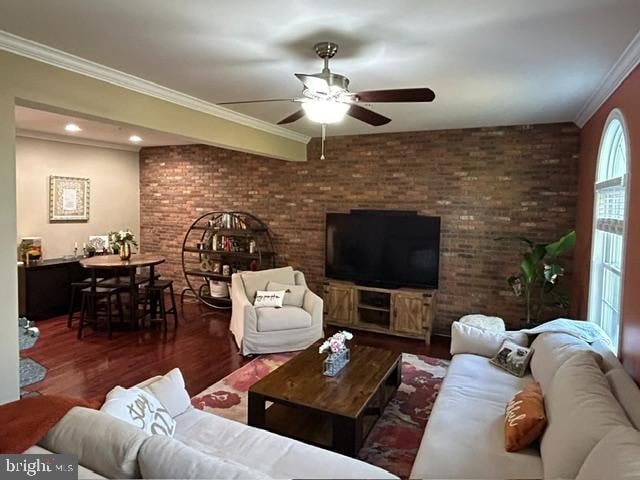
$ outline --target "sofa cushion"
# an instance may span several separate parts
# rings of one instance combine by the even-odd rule
[[[189,395],[185,388],[185,382],[182,374],[179,368],[174,368],[168,373],[145,385],[143,389],[153,394],[162,404],[168,411],[171,417],[175,417],[191,407],[191,403]]]
[[[630,427],[618,427],[611,430],[592,450],[581,467],[576,480],[628,479],[640,480],[640,432]]]
[[[143,442],[148,436],[140,429],[100,411],[79,407],[75,407],[66,414],[48,433],[39,443],[42,447],[57,453],[77,455],[79,463],[101,475],[110,478],[140,478],[137,459],[138,451]]]
[[[533,381],[531,374],[521,378],[509,374],[489,362],[486,358],[475,355],[460,354],[454,356],[448,369],[432,411],[409,478],[448,479],[542,478],[543,469],[538,449],[533,446],[514,453],[505,451],[504,436],[505,407],[515,394]]]
[[[304,297],[308,287],[301,285],[289,285],[270,281],[267,286],[267,291],[277,291],[284,290],[285,294],[284,298],[283,305],[287,305],[299,307],[303,307]]]
[[[546,425],[546,417],[544,407],[544,402],[542,392],[538,382],[532,382],[514,396],[507,406],[505,414],[505,449],[510,452],[515,452],[527,447],[540,437]]]
[[[175,426],[175,422],[169,412],[159,400],[151,393],[137,387],[126,389],[117,385],[107,394],[105,402],[100,409],[103,412],[139,428],[148,435],[157,434],[162,435],[173,436]]]
[[[496,354],[504,341],[508,339],[522,346],[527,346],[528,342],[528,335],[518,332],[499,332],[489,331],[459,322],[453,322],[451,329],[451,342],[450,351],[451,355],[463,353],[480,355],[485,357],[490,358]]]
[[[139,451],[138,460],[142,478],[165,479],[265,479],[270,478],[258,470],[247,467],[239,463],[202,453],[177,440],[163,436],[152,436],[146,439]]]
[[[558,370],[545,397],[545,403],[548,425],[541,442],[541,453],[543,461],[545,478],[575,478],[589,453],[602,438],[612,429],[618,426],[631,426],[622,408],[611,393],[608,383],[597,362],[596,352],[575,352]]]
[[[312,324],[312,318],[310,314],[301,308],[290,306],[285,306],[281,308],[265,307],[256,309],[257,323],[257,328],[258,332],[266,332],[288,330],[303,328],[309,328]]]
[[[290,285],[295,284],[294,270],[290,266],[280,268],[250,272],[243,272],[240,274],[244,287],[246,295],[250,302],[253,303],[257,291],[266,289],[268,283],[271,281]]]
[[[614,396],[621,405],[627,416],[635,428],[640,430],[640,390],[634,381],[626,372],[623,368],[616,368],[607,372],[606,375],[609,385]]]
[[[353,479],[362,478],[372,479],[397,478],[388,472],[380,468],[346,456],[313,446],[196,409],[191,409],[176,418],[177,422],[176,438],[196,450],[209,456],[220,458],[260,471],[264,475],[277,479],[300,478],[330,478]]]
[[[563,333],[541,333],[531,344],[531,348],[535,350],[530,363],[531,373],[540,384],[544,395],[546,395],[551,384],[553,378],[560,366],[566,361],[575,353],[581,351],[592,351],[591,347],[584,341],[574,336]]]

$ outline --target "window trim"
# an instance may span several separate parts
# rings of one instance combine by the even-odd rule
[[[631,165],[631,151],[627,123],[623,113],[619,108],[614,108],[609,114],[602,129],[596,164],[593,186],[594,197],[593,201],[591,243],[589,262],[589,280],[587,296],[587,320],[590,318],[589,311],[591,307],[591,286],[594,279],[593,265],[597,225],[597,187],[601,184],[610,181],[610,179],[598,181],[598,176],[601,166],[600,164],[603,154],[604,143],[607,136],[608,129],[613,121],[617,121],[621,124],[623,133],[626,152],[626,173],[623,178],[622,182],[625,188],[625,209],[624,228],[622,236],[622,248],[621,269],[620,276],[621,280],[620,295],[620,315],[618,329],[618,345],[616,346],[618,358],[620,356],[624,331],[623,313],[625,289],[626,257],[628,229]]]

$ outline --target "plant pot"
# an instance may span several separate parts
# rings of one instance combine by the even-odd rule
[[[93,257],[95,256],[95,252],[90,251],[90,252],[87,253],[88,257]]]

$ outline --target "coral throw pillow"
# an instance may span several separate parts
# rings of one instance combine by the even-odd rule
[[[546,419],[543,396],[541,388],[538,382],[533,382],[516,394],[506,407],[505,418],[505,449],[509,452],[515,452],[524,449],[540,437],[546,425]]]

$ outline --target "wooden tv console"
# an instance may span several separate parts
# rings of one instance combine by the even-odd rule
[[[430,340],[436,303],[437,290],[401,289],[388,289],[362,286],[347,282],[330,280],[325,282],[324,289],[324,314],[325,324],[412,338],[424,339],[428,346]]]

